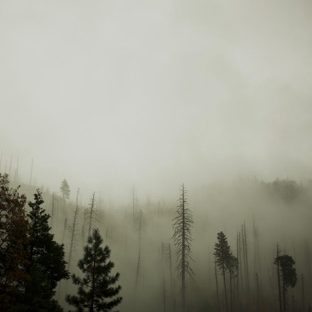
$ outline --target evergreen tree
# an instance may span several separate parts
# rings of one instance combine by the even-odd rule
[[[69,199],[70,195],[70,188],[68,183],[66,179],[65,178],[62,182],[60,189],[63,197],[63,199]]]
[[[25,291],[25,311],[39,312],[40,311],[61,311],[61,308],[53,298],[55,294],[55,288],[60,280],[68,278],[68,273],[66,269],[66,263],[64,260],[64,251],[63,246],[54,241],[54,235],[50,233],[51,228],[48,223],[50,216],[45,211],[42,205],[44,203],[41,192],[38,189],[34,196],[34,202],[29,202],[30,212],[28,213],[29,223],[29,234],[28,261],[27,272],[30,278],[26,284]]]
[[[23,294],[24,286],[25,282],[28,278],[25,268],[27,264],[28,224],[24,209],[26,201],[26,197],[19,194],[18,189],[13,189],[9,187],[9,182],[8,175],[0,175],[0,305],[1,311],[12,311],[18,306]]]
[[[190,265],[191,255],[191,227],[193,222],[191,214],[189,208],[187,207],[186,192],[184,185],[182,185],[179,201],[178,207],[176,212],[177,214],[173,221],[174,221],[173,227],[174,231],[173,237],[175,246],[177,250],[178,264],[178,271],[181,277],[181,284],[182,306],[183,312],[186,308],[186,275],[192,275],[193,273],[192,269]]]
[[[110,250],[108,246],[102,247],[103,241],[98,230],[96,228],[88,239],[88,243],[84,249],[84,257],[78,262],[78,266],[84,275],[82,278],[75,275],[72,275],[73,283],[78,286],[78,295],[67,295],[67,302],[75,307],[75,311],[80,312],[86,311],[93,312],[105,312],[109,311],[122,302],[122,297],[117,296],[121,289],[121,285],[115,286],[113,285],[119,280],[119,272],[111,276],[111,271],[115,265],[109,260],[110,256]]]
[[[230,267],[231,269],[231,262],[233,261],[233,257],[227,239],[226,235],[222,232],[217,233],[217,243],[215,244],[214,253],[215,258],[217,266],[221,272],[222,273],[224,289],[225,303],[226,311],[228,311],[228,298],[227,293],[226,276],[226,272]]]
[[[281,275],[282,287],[282,302],[281,306],[284,312],[287,308],[287,301],[286,297],[288,288],[291,287],[291,288],[295,287],[295,286],[297,282],[297,275],[296,270],[294,266],[295,262],[291,256],[287,255],[280,255],[282,256],[277,256],[275,259],[275,265],[277,265],[278,269],[278,277],[279,279]]]

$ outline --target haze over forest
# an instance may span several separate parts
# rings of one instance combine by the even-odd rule
[[[123,312],[312,312],[312,244],[311,240],[312,196],[312,2],[308,0],[236,0],[154,0],[146,1],[94,0],[90,1],[74,0],[0,0],[0,308],[8,312],[65,312],[75,304],[77,289],[73,275],[82,276],[83,270],[77,266],[79,260],[87,262],[88,247],[102,241],[111,248],[115,276],[117,303]],[[110,296],[105,283],[99,287],[99,297],[106,300]],[[93,308],[94,296],[83,311],[110,311]],[[111,257],[107,249],[98,250],[106,260]],[[37,246],[42,259],[32,253]]]

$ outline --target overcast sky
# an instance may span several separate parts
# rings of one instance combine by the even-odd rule
[[[3,155],[2,168],[11,156],[20,158],[21,171],[27,180],[32,157],[35,164],[34,176],[38,182],[56,189],[65,176],[73,187],[80,186],[89,191],[93,189],[128,189],[134,184],[144,192],[177,188],[181,182],[191,185],[200,185],[216,177],[253,176],[268,179],[277,177],[309,178],[312,174],[312,3],[308,0],[179,0],[101,0],[97,1],[65,0],[0,0],[0,149]]]

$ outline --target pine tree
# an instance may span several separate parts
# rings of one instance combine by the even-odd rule
[[[25,268],[27,264],[28,224],[26,217],[24,208],[26,203],[26,197],[19,194],[18,189],[11,189],[9,186],[9,182],[8,175],[0,175],[0,306],[2,311],[12,311],[21,302],[24,288],[24,284],[28,277]]]
[[[50,217],[42,206],[44,202],[41,193],[38,189],[34,196],[34,202],[29,202],[30,212],[28,213],[29,223],[29,237],[28,260],[27,273],[29,274],[30,278],[25,287],[25,304],[28,308],[25,310],[34,312],[39,311],[61,311],[61,309],[57,303],[53,298],[55,294],[55,288],[60,280],[68,278],[68,273],[65,267],[66,263],[64,259],[64,251],[63,246],[54,241],[54,235],[50,233],[51,228],[48,223]]]
[[[231,260],[232,262],[232,257],[233,257],[231,252],[230,247],[227,241],[227,238],[223,232],[219,232],[217,235],[217,240],[219,241],[215,244],[214,253],[215,259],[217,266],[221,272],[222,273],[224,289],[225,303],[225,308],[227,312],[228,310],[228,298],[226,280],[226,272],[230,266]]]
[[[291,288],[295,287],[295,286],[297,282],[297,275],[296,270],[294,266],[295,262],[291,256],[287,255],[276,256],[274,263],[278,266],[279,272],[277,273],[281,275],[282,287],[282,305],[283,311],[286,311],[287,307],[287,299],[286,297],[288,288],[291,287]]]
[[[191,257],[191,227],[193,222],[191,214],[189,208],[187,207],[186,192],[184,185],[182,185],[181,190],[181,194],[179,199],[179,203],[176,212],[176,216],[173,221],[174,221],[173,227],[174,231],[173,237],[175,246],[177,250],[178,264],[178,271],[181,277],[181,287],[182,305],[182,309],[185,310],[186,308],[186,275],[192,275],[193,273],[190,263]]]
[[[66,179],[65,178],[62,182],[60,189],[63,197],[63,199],[69,199],[70,195],[70,188],[68,183]]]
[[[86,311],[93,312],[105,312],[109,311],[122,302],[122,297],[117,296],[121,289],[121,285],[115,286],[113,285],[119,280],[119,272],[111,276],[111,271],[115,265],[109,260],[110,256],[110,250],[108,246],[102,247],[103,241],[99,232],[96,228],[88,239],[88,243],[84,249],[84,257],[79,261],[78,266],[84,275],[82,278],[75,275],[72,275],[73,283],[78,286],[78,295],[67,295],[67,302],[75,307],[75,311],[80,312]]]

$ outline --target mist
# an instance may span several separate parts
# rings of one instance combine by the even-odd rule
[[[20,189],[30,201],[37,188],[41,189],[55,240],[64,245],[66,262],[74,239],[72,271],[78,273],[76,266],[87,240],[87,223],[91,224],[90,201],[94,191],[96,216],[94,223],[112,249],[112,256],[120,275],[124,300],[121,306],[122,311],[151,311],[182,311],[178,306],[179,277],[170,275],[162,246],[171,246],[173,262],[176,258],[172,236],[172,222],[176,213],[176,203],[181,195],[181,184],[185,185],[188,196],[187,203],[193,217],[193,265],[196,283],[190,289],[189,311],[217,311],[214,277],[214,263],[213,252],[218,233],[223,230],[238,258],[241,235],[247,235],[251,274],[259,274],[260,286],[254,282],[250,289],[263,288],[264,308],[271,307],[271,311],[278,311],[273,299],[277,297],[273,263],[277,243],[283,253],[290,253],[297,259],[298,273],[311,279],[310,248],[312,153],[312,70],[312,2],[307,0],[239,1],[168,0],[132,1],[108,0],[63,0],[43,1],[0,0],[0,173],[8,173],[12,186],[22,185]],[[62,281],[57,289],[56,297],[64,309],[68,308],[65,298],[66,292],[73,293],[75,288],[67,281]],[[137,249],[142,260],[139,286],[133,290],[134,273],[139,263]],[[70,196],[66,199],[59,190],[64,178],[70,185]],[[219,312],[245,311],[242,307],[226,311],[226,303]],[[297,285],[291,294],[299,301],[300,291]],[[312,284],[309,280],[306,285],[306,297],[311,294]],[[292,302],[293,311],[305,312],[305,304],[299,311]],[[75,223],[80,230],[72,230]],[[162,296],[170,288],[172,292]]]

